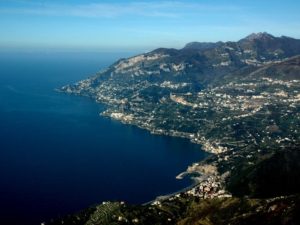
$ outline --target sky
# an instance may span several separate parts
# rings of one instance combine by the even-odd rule
[[[106,0],[101,1],[97,0],[0,0],[0,49],[72,49],[98,51],[128,51],[132,50],[145,51],[160,47],[182,48],[186,43],[194,41],[212,42],[219,41],[236,41],[254,32],[267,32],[277,36],[285,35],[300,39],[300,1],[294,0],[199,0],[179,0],[175,1],[167,0],[146,0],[142,1]]]

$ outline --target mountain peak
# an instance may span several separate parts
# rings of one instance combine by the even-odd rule
[[[242,40],[252,41],[255,40],[268,40],[276,38],[272,35],[266,32],[260,32],[258,33],[253,33],[249,35],[243,39]]]

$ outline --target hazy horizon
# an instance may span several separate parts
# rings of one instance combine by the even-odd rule
[[[236,41],[253,32],[267,32],[277,36],[284,35],[300,39],[300,16],[298,12],[300,3],[291,0],[283,1],[260,1],[256,0],[249,2],[217,0],[213,3],[209,1],[184,0],[172,1],[124,1],[120,0],[108,1],[89,1],[77,0],[73,1],[43,0],[32,1],[16,0],[3,0],[0,4],[0,24],[2,31],[0,38],[0,50],[5,51],[88,51],[112,52],[125,51],[144,52],[160,47],[182,48],[186,43],[194,41],[212,42],[219,41]]]

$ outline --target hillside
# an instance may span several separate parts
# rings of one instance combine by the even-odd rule
[[[187,138],[201,145],[203,149],[213,154],[204,161],[192,165],[184,172],[178,176],[179,179],[189,174],[195,182],[194,187],[178,196],[157,198],[153,207],[145,206],[121,206],[117,203],[108,203],[118,214],[131,220],[117,221],[114,212],[107,218],[110,224],[133,224],[133,214],[143,224],[178,224],[222,224],[230,220],[232,224],[296,224],[299,207],[299,175],[300,112],[300,40],[283,36],[278,38],[264,32],[250,35],[237,42],[197,43],[189,43],[181,50],[160,48],[148,53],[125,59],[121,59],[106,69],[92,77],[74,84],[62,87],[61,91],[66,93],[87,96],[107,105],[107,109],[101,115],[148,130],[153,133]],[[92,214],[87,214],[86,221],[92,220]],[[104,206],[100,206],[92,212],[101,211]],[[236,217],[228,217],[234,210]]]
[[[284,198],[278,198],[262,200],[258,199],[240,199],[236,198],[218,199],[212,199],[200,201],[194,198],[182,198],[181,200],[165,201],[159,206],[128,206],[109,202],[94,209],[94,213],[90,215],[91,217],[82,223],[75,217],[69,217],[64,219],[64,224],[71,225],[79,225],[83,224],[90,225],[121,225],[125,224],[162,225],[192,225],[196,224],[203,225],[221,225],[228,224],[239,225],[243,224],[270,225],[279,225],[283,224],[294,225],[298,224],[299,219],[299,196],[292,196]],[[62,224],[62,221],[56,221],[50,225]],[[105,210],[107,216],[102,216]]]
[[[202,44],[193,43],[180,50],[170,49],[158,49],[146,54],[139,55],[128,59],[122,59],[117,62],[95,76],[72,85],[65,86],[61,90],[68,93],[88,96],[109,106],[103,115],[149,130],[154,133],[184,137],[202,145],[205,150],[215,153],[253,145],[277,145],[279,141],[296,142],[299,137],[297,124],[291,120],[299,118],[299,67],[300,40],[284,37],[277,38],[265,33],[258,33],[249,36],[237,42],[231,42],[211,44],[205,43],[203,48]],[[255,128],[250,124],[256,124]],[[290,119],[284,121],[285,117]]]

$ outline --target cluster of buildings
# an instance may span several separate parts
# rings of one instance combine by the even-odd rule
[[[232,197],[232,195],[225,190],[222,186],[220,181],[216,180],[216,178],[212,176],[209,177],[201,182],[196,186],[186,192],[189,195],[196,196],[204,199],[211,198],[219,198]]]

